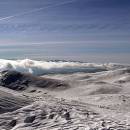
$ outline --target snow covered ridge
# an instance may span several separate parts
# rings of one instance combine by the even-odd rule
[[[36,61],[27,59],[25,60],[0,60],[0,67],[1,71],[0,82],[0,130],[34,130],[32,129],[41,130],[56,130],[61,129],[66,130],[66,129],[70,130],[74,129],[81,130],[120,130],[130,130],[130,69],[128,65],[112,64],[100,64],[75,62],[59,61]],[[33,75],[34,74],[38,74],[42,74],[46,72],[56,72],[55,70],[60,71],[58,70],[66,71],[71,70],[73,73],[65,74],[50,74],[41,76]],[[33,74],[24,73],[17,72],[16,70],[21,71],[33,73]],[[96,69],[96,73],[92,73],[94,68]],[[91,70],[90,73],[88,71],[86,74],[86,70]],[[74,73],[76,68],[78,73]],[[7,69],[11,69],[7,71],[2,71]],[[81,69],[83,73],[79,73]],[[103,70],[100,72],[97,70]]]
[[[0,59],[0,71],[9,70],[15,70],[21,72],[28,72],[37,75],[39,75],[51,73],[66,73],[83,72],[98,72],[102,71],[109,70],[116,68],[123,68],[123,65],[111,63],[104,64],[88,63],[79,62],[63,61],[38,61],[29,59],[19,60],[10,60]]]

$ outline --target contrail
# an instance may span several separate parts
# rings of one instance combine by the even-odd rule
[[[71,0],[71,1],[59,3],[51,5],[50,5],[43,7],[32,10],[31,10],[17,14],[5,17],[0,18],[0,21],[7,20],[17,17],[24,15],[25,15],[36,12],[46,9],[53,7],[55,7],[67,4],[72,3],[78,0]]]

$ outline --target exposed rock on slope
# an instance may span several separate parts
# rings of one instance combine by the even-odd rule
[[[65,89],[63,88],[69,87],[67,86],[69,85],[64,82],[63,81],[50,79],[36,76],[34,76],[30,74],[21,73],[16,71],[3,71],[1,74],[0,81],[0,85],[14,90],[24,90],[30,86],[36,87],[47,88],[55,89],[58,88]]]

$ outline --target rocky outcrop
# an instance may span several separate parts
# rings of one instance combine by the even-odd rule
[[[24,90],[30,86],[37,87],[45,88],[56,89],[56,88],[60,89],[64,89],[68,87],[69,87],[67,83],[63,82],[64,81],[57,80],[46,78],[41,77],[37,76],[34,76],[30,74],[21,73],[16,71],[3,71],[1,74],[0,81],[0,85],[14,90]]]

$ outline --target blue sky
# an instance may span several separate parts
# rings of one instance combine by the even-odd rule
[[[103,62],[126,62],[130,61],[129,54],[130,56],[130,0],[0,0],[0,58],[15,58],[20,57],[24,58],[28,57],[29,58],[38,57],[67,58],[88,60],[92,62],[96,61]]]

